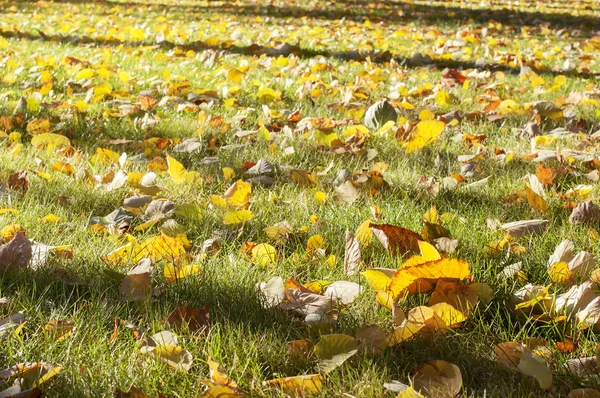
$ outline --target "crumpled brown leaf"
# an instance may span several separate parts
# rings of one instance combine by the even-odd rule
[[[12,269],[25,267],[30,261],[32,257],[32,244],[23,233],[19,232],[8,242],[0,246],[0,270]]]
[[[591,224],[598,220],[600,213],[600,208],[591,201],[584,201],[586,202],[579,203],[573,210],[569,218],[569,222],[572,224]]]

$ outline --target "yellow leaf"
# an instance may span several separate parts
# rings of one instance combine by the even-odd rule
[[[573,281],[573,274],[569,267],[569,263],[562,261],[552,264],[548,270],[551,280],[556,283],[560,283],[565,284]]]
[[[179,346],[166,344],[167,345],[159,345],[151,352],[154,352],[159,360],[165,363],[170,367],[175,370],[181,370],[187,372],[191,368],[193,359],[192,354],[188,351]]]
[[[13,208],[0,208],[0,215],[9,213],[12,214],[17,214],[20,212],[17,209]]]
[[[313,394],[317,394],[322,390],[324,379],[320,374],[314,374],[310,375],[305,375],[292,377],[280,378],[266,381],[262,384],[267,387],[276,387],[281,389],[286,396],[301,397]]]
[[[510,100],[505,100],[500,103],[500,104],[496,110],[497,113],[501,115],[510,114],[516,114],[523,113],[524,110],[521,104],[514,102],[516,101]]]
[[[407,153],[409,153],[422,148],[432,142],[441,134],[445,127],[445,123],[437,120],[428,120],[419,122],[412,133],[409,141],[403,144]]]
[[[323,294],[324,290],[325,287],[331,284],[331,282],[323,280],[316,280],[318,281],[313,281],[305,283],[304,286],[308,289],[313,291],[319,294]]]
[[[73,166],[68,163],[62,162],[56,162],[49,168],[52,170],[58,171],[67,174],[74,174],[75,172]]]
[[[27,233],[25,229],[19,224],[11,224],[4,227],[0,230],[0,238],[1,238],[6,242],[7,242],[13,239],[19,232],[25,234],[23,235],[27,235]]]
[[[255,246],[252,250],[252,261],[256,264],[262,266],[271,266],[276,264],[277,258],[277,250],[271,245],[266,243],[262,243]]]
[[[436,93],[435,100],[439,105],[446,106],[450,106],[452,101],[452,100],[451,96],[446,92],[444,91],[440,91]]]
[[[31,141],[31,144],[37,148],[43,148],[47,147],[56,148],[66,147],[70,145],[70,140],[66,137],[62,135],[50,133],[43,133],[34,136]]]
[[[434,120],[435,119],[435,115],[432,111],[428,109],[424,109],[419,113],[418,117],[420,121]]]
[[[314,196],[316,201],[321,204],[324,204],[327,198],[327,197],[326,193],[321,191],[317,191]]]
[[[238,211],[231,211],[226,213],[223,218],[224,225],[232,225],[244,223],[252,219],[254,214],[248,210],[240,210]]]
[[[407,267],[441,259],[441,257],[437,249],[432,245],[426,242],[422,241],[417,241],[421,254],[422,255],[415,255],[411,257],[402,264],[402,267]]]
[[[295,169],[290,172],[290,178],[295,182],[301,185],[316,185],[318,182],[318,176],[314,173],[308,172],[304,170]]]
[[[88,79],[94,76],[94,70],[89,68],[87,68],[80,70],[75,76],[75,80]]]
[[[170,264],[165,266],[164,271],[165,280],[168,282],[173,282],[187,277],[193,275],[198,274],[201,270],[201,266],[198,264],[190,264],[182,266],[177,266]]]
[[[260,86],[258,91],[257,94],[258,99],[263,102],[271,102],[276,101],[281,99],[281,93],[280,91],[276,91],[268,87],[264,86]]]
[[[8,154],[12,157],[10,158],[15,158],[21,150],[23,146],[22,144],[17,142],[11,146],[8,152]]]
[[[168,172],[171,177],[176,184],[183,184],[187,182],[187,176],[188,172],[182,164],[175,159],[167,155],[166,158],[168,166]]]
[[[467,319],[465,315],[460,311],[455,308],[451,305],[444,302],[440,302],[429,307],[444,321],[444,323],[449,327],[451,327],[458,324],[463,322]]]
[[[401,297],[408,293],[410,295],[427,292],[433,289],[438,279],[464,280],[471,278],[469,264],[463,260],[451,259],[441,259],[407,267],[400,268],[393,276],[390,283],[390,290],[392,295],[396,298]]]
[[[248,200],[252,190],[252,184],[242,180],[238,180],[227,190],[223,197],[225,198],[228,203],[235,207],[239,207],[245,204]]]
[[[239,70],[240,69],[235,69],[230,69],[227,74],[227,80],[231,82],[238,83],[242,82],[245,76],[245,73]]]
[[[56,222],[60,221],[60,218],[55,215],[51,213],[42,218],[41,220],[45,222]]]
[[[222,386],[226,386],[234,389],[239,387],[235,381],[225,374],[219,371],[219,364],[216,362],[209,359],[208,358],[207,363],[209,366],[210,378],[212,382],[218,385]]]
[[[209,202],[214,206],[223,210],[227,208],[228,204],[226,200],[217,195],[210,195],[209,198]]]
[[[33,385],[33,389],[44,383],[55,376],[61,372],[63,368],[59,366],[56,366],[51,369],[45,374],[37,380],[37,382]]]
[[[310,253],[315,250],[325,248],[326,246],[324,239],[321,235],[313,235],[308,239],[307,243],[307,247],[306,249],[307,253]]]
[[[376,296],[376,301],[381,305],[384,307],[388,308],[389,310],[393,310],[394,300],[392,296],[391,295],[384,291],[377,291]]]
[[[431,222],[429,223],[437,224],[439,218],[436,206],[434,204],[424,215],[424,221]]]
[[[227,182],[228,181],[232,179],[235,178],[236,175],[234,170],[232,168],[228,167],[225,167],[221,170],[223,171],[224,178]]]
[[[360,274],[363,275],[369,284],[371,288],[377,292],[383,292],[387,291],[391,281],[391,277],[386,273],[381,270],[373,269],[368,269]]]
[[[371,244],[372,240],[373,233],[370,228],[371,220],[366,220],[358,227],[355,233],[355,237],[359,243],[363,247],[367,247]]]
[[[120,156],[119,154],[109,149],[99,148],[99,146],[96,150],[96,154],[92,157],[91,162],[96,164],[100,163],[104,165],[114,164],[118,164]]]
[[[546,200],[539,195],[529,187],[525,187],[525,191],[527,200],[530,205],[534,210],[538,210],[544,212],[549,209],[549,205]]]
[[[42,119],[34,118],[27,124],[26,131],[33,135],[36,135],[45,133],[49,133],[51,128],[51,124],[49,119]]]

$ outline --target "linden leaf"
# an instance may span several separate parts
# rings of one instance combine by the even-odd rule
[[[416,373],[413,380],[413,385],[414,389],[431,397],[453,397],[459,394],[462,388],[463,381],[460,369],[454,364],[441,360],[434,360],[419,368]]]
[[[273,379],[263,382],[263,385],[267,387],[276,387],[282,390],[287,396],[296,397],[303,397],[308,395],[317,394],[322,390],[324,379],[322,375],[318,374],[312,374],[310,375],[306,375]]]
[[[70,146],[70,140],[66,137],[62,135],[50,133],[43,133],[33,137],[31,140],[32,145],[38,148],[50,148],[57,149],[62,147],[66,147]]]
[[[253,218],[253,213],[248,210],[240,210],[236,211],[227,212],[224,216],[223,221],[225,225],[235,225],[245,223]]]
[[[242,180],[238,180],[227,190],[223,196],[226,201],[233,206],[239,207],[245,204],[248,200],[252,191],[252,184],[249,183]]]
[[[177,266],[170,264],[165,266],[164,271],[163,270],[166,282],[172,282],[200,273],[202,269],[201,265],[197,264],[188,264],[181,266]]]
[[[0,270],[7,269],[12,269],[25,267],[30,261],[33,255],[32,245],[23,232],[18,231],[8,242],[0,246]]]
[[[371,288],[377,292],[383,292],[387,291],[391,281],[391,277],[393,276],[396,271],[395,269],[383,270],[385,269],[369,269],[361,273],[367,280]]]
[[[300,185],[316,185],[318,182],[318,176],[314,173],[303,170],[295,169],[290,171],[290,176],[291,180]]]
[[[167,155],[166,158],[168,166],[168,172],[171,177],[176,184],[180,184],[185,183],[187,171],[183,165],[179,162],[173,158]]]
[[[366,220],[358,227],[355,233],[355,238],[363,248],[367,247],[371,244],[372,240],[373,233],[370,228],[371,224],[371,220]]]
[[[255,246],[252,250],[251,254],[253,262],[258,265],[263,266],[274,266],[277,261],[277,250],[271,245],[267,243],[263,243]]]
[[[315,354],[319,359],[318,368],[320,372],[328,373],[342,364],[348,359],[357,353],[360,346],[360,341],[350,336],[341,334],[330,334],[322,337],[315,347]]]
[[[411,134],[410,140],[403,144],[406,151],[408,153],[418,150],[431,143],[441,134],[445,127],[445,123],[437,120],[426,120],[418,123],[417,125]]]

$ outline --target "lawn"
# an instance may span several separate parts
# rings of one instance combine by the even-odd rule
[[[216,397],[309,396],[332,397],[563,396],[599,397],[599,388],[600,274],[595,257],[600,254],[600,187],[600,3],[596,0],[566,2],[337,0],[319,1],[15,1],[0,0],[0,392],[0,396],[97,397]]]

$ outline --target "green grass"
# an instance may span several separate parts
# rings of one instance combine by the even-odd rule
[[[327,376],[321,397],[392,397],[382,384],[396,379],[407,383],[415,368],[436,358],[453,362],[462,370],[464,396],[564,396],[582,384],[560,366],[565,359],[593,355],[598,336],[565,323],[542,324],[515,314],[508,300],[521,283],[497,279],[503,267],[520,260],[531,283],[542,285],[551,283],[545,266],[557,243],[569,237],[577,249],[600,255],[598,242],[585,226],[570,224],[561,194],[581,183],[595,186],[589,198],[597,202],[599,189],[582,176],[567,175],[548,190],[549,212],[541,215],[525,201],[516,204],[503,198],[525,187],[520,178],[535,172],[537,164],[518,157],[531,151],[529,139],[518,135],[532,114],[509,115],[500,122],[466,121],[447,127],[440,141],[407,155],[393,135],[368,137],[365,148],[378,151],[373,161],[349,154],[340,155],[319,147],[310,134],[271,133],[271,139],[235,137],[237,131],[257,129],[260,124],[289,124],[285,119],[267,120],[262,105],[275,110],[299,110],[302,116],[340,119],[348,115],[329,106],[344,100],[344,89],[367,94],[351,97],[351,102],[365,108],[391,93],[399,83],[411,90],[430,84],[457,97],[449,107],[425,96],[407,95],[415,109],[401,112],[412,123],[425,107],[440,116],[451,111],[480,112],[488,102],[481,101],[484,94],[523,103],[568,97],[574,91],[599,101],[600,46],[590,30],[575,23],[599,15],[588,9],[571,18],[552,13],[554,2],[542,14],[532,14],[536,5],[525,5],[518,11],[488,11],[507,5],[497,0],[485,11],[470,9],[480,3],[438,3],[442,8],[399,2],[293,2],[235,3],[195,2],[174,5],[167,1],[147,5],[113,2],[20,2],[0,0],[0,116],[10,117],[19,99],[36,97],[43,70],[53,73],[53,93],[42,95],[42,103],[83,101],[89,88],[108,82],[113,91],[92,104],[85,115],[65,108],[30,108],[22,114],[24,120],[51,117],[53,130],[69,137],[80,158],[67,158],[57,153],[33,148],[24,123],[5,132],[20,131],[23,148],[15,157],[8,153],[13,143],[0,136],[0,181],[4,184],[12,171],[29,170],[30,188],[26,193],[13,192],[11,203],[0,202],[0,208],[13,206],[19,214],[0,214],[0,225],[21,224],[31,240],[49,245],[71,245],[74,259],[54,259],[44,268],[15,270],[0,274],[0,297],[9,297],[9,305],[0,306],[0,318],[24,310],[27,322],[18,336],[0,336],[0,369],[22,362],[42,361],[64,367],[60,374],[40,386],[47,396],[99,397],[136,385],[149,396],[200,397],[208,371],[207,359],[216,360],[247,396],[285,396],[280,392],[264,390],[262,382],[273,378],[316,373],[317,358],[299,360],[288,356],[286,342],[303,338],[317,339],[330,331],[352,335],[360,325],[378,324],[388,332],[393,328],[389,311],[376,303],[373,292],[362,277],[343,274],[345,230],[353,231],[371,215],[370,206],[380,206],[383,221],[421,232],[424,213],[435,205],[440,213],[452,215],[445,225],[461,246],[450,256],[468,261],[475,281],[489,283],[496,296],[489,305],[480,304],[466,322],[444,335],[420,337],[389,348],[380,356],[359,353]],[[151,157],[173,155],[190,171],[200,172],[206,181],[198,185],[176,185],[167,172],[158,173],[157,184],[165,188],[163,195],[177,204],[192,203],[201,207],[202,220],[173,216],[183,227],[195,253],[217,231],[228,230],[220,252],[202,263],[201,273],[174,283],[165,282],[162,262],[154,265],[153,285],[165,291],[145,304],[121,301],[118,285],[103,272],[108,269],[126,272],[132,264],[113,268],[100,258],[122,244],[116,239],[90,233],[87,222],[91,216],[106,216],[135,191],[129,186],[110,192],[48,168],[57,161],[68,161],[80,172],[102,175],[119,167],[90,162],[98,146],[129,154],[130,158],[143,152],[141,141],[155,136],[176,140],[198,136],[207,144],[196,154],[175,154],[170,148],[154,151]],[[365,292],[345,308],[332,330],[313,330],[288,312],[263,308],[254,284],[278,275],[301,282],[351,280],[365,286]],[[194,365],[187,375],[139,356],[139,342],[123,326],[116,341],[109,343],[115,317],[135,323],[146,336],[169,328],[164,319],[181,304],[199,308],[210,303],[211,329],[206,335],[177,330],[181,345],[194,355]],[[220,116],[232,126],[224,132],[201,123],[198,110],[179,112],[176,104],[152,109],[159,124],[145,129],[135,117],[107,117],[115,99],[134,101],[140,91],[154,88],[175,97],[209,88],[219,94],[219,103],[203,112],[212,117]],[[553,350],[554,385],[550,391],[541,390],[534,379],[504,369],[496,362],[494,344],[539,336],[552,344],[567,337],[577,342],[574,354]],[[223,225],[222,212],[209,206],[209,195],[221,195],[234,181],[224,181],[222,167],[230,167],[241,177],[244,162],[267,158],[276,168],[274,187],[254,186],[250,202],[254,218],[240,230]],[[490,176],[490,182],[478,191],[460,189],[430,197],[416,184],[422,176],[442,178],[461,171],[457,156],[476,153],[454,137],[460,133],[485,134],[489,157],[478,161],[481,169],[468,183]],[[339,170],[369,171],[377,161],[389,165],[383,176],[389,186],[374,196],[364,194],[350,207],[334,199],[332,181]],[[543,217],[550,221],[545,233],[516,241],[527,250],[522,256],[505,252],[494,257],[483,248],[503,235],[486,227],[488,217],[505,222]],[[259,267],[238,251],[244,242],[267,242],[264,228],[286,219],[295,229],[294,238],[279,249],[283,258],[273,267]],[[302,47],[300,57],[290,56],[291,66],[276,66],[286,57],[253,54],[253,43],[271,48],[287,42]],[[586,134],[599,130],[600,108],[592,102],[571,107]],[[436,54],[442,39],[453,40],[467,28],[479,38],[458,55]],[[291,183],[285,166],[318,171],[334,165],[315,187]],[[377,242],[362,252],[367,267],[399,267],[397,262]],[[306,256],[306,240],[319,233],[327,242],[327,255],[337,256],[336,266]],[[72,84],[81,68],[65,64],[65,56],[85,60],[94,71],[105,69],[108,77],[93,76],[84,88]],[[470,87],[443,87],[442,78],[446,66],[487,74],[470,76]],[[54,319],[73,322],[73,335],[59,342],[43,330],[45,324]],[[586,150],[596,150],[596,142],[582,134],[553,142],[547,149],[574,149],[587,139]],[[282,101],[264,104],[255,95],[262,84],[282,92]],[[66,270],[87,284],[73,287],[57,277],[55,269]],[[365,58],[369,51],[389,51],[395,61],[374,63]],[[225,106],[223,89],[239,86],[238,106]],[[416,52],[432,56],[433,67],[406,64]],[[403,310],[427,304],[428,294],[401,300]],[[248,67],[243,83],[227,82],[227,70]],[[514,160],[506,163],[494,160],[494,147],[515,153]],[[541,122],[543,133],[568,125],[565,118]],[[132,233],[139,242],[160,232],[160,223],[148,230]],[[530,81],[536,76],[544,77],[546,92],[535,93]],[[126,171],[147,172],[147,160],[128,163]],[[366,56],[354,62],[334,54],[359,50]],[[558,74],[566,75],[568,82],[554,90],[548,89]],[[520,62],[533,67],[538,72],[520,77]],[[317,190],[327,192],[328,202],[319,205],[313,195]],[[135,42],[128,27],[140,28],[146,37]],[[156,31],[165,29],[167,44],[157,45]],[[40,221],[49,212],[61,218],[56,224]],[[217,165],[204,165],[201,160],[212,155],[220,159]],[[122,70],[137,80],[123,83],[118,77]],[[121,145],[109,144],[113,139],[129,139],[137,142]],[[178,93],[172,90],[179,80],[190,84]],[[37,176],[33,170],[51,173],[49,182]],[[328,64],[324,71],[312,67],[318,59]],[[310,99],[310,92],[318,87],[324,95]],[[473,71],[477,58],[483,58],[485,66]],[[590,171],[579,161],[571,165],[581,171]],[[207,146],[211,137],[218,137],[217,148]],[[452,15],[444,15],[444,7],[454,6]],[[566,288],[555,284],[551,291],[564,292]],[[309,218],[315,214],[321,220],[314,226]],[[568,58],[574,70],[562,70]],[[284,155],[283,149],[293,146],[294,154]],[[13,383],[0,379],[0,390]],[[523,60],[510,63],[511,53]],[[233,150],[218,148],[242,144]],[[73,198],[65,205],[60,196]],[[214,53],[213,64],[204,60]],[[525,36],[522,23],[530,24]],[[344,126],[334,129],[341,137]],[[133,226],[143,223],[134,217]]]

